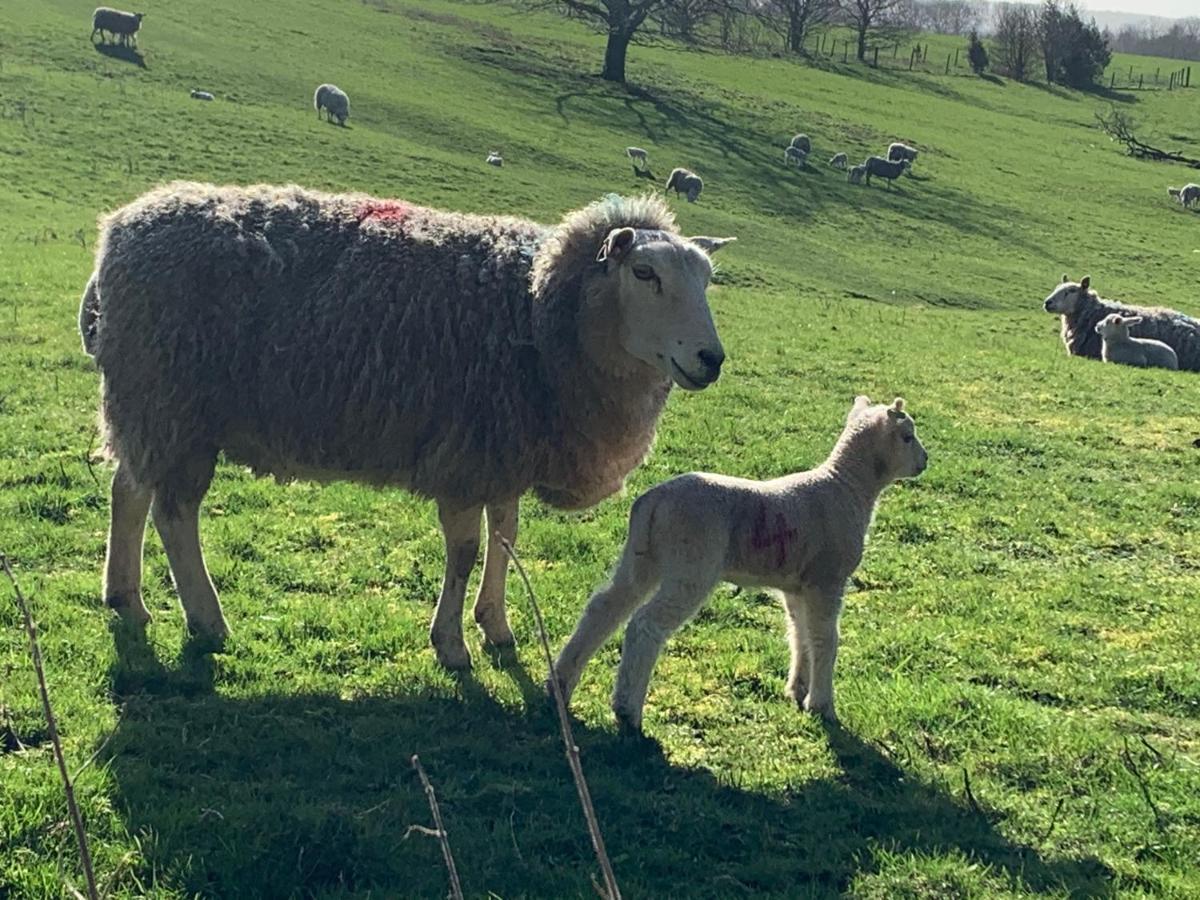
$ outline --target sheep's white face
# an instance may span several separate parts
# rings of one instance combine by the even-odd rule
[[[1068,316],[1074,315],[1078,309],[1081,301],[1087,294],[1090,286],[1090,279],[1086,276],[1081,283],[1070,282],[1064,274],[1063,281],[1044,301],[1044,307],[1045,311],[1056,314]]]
[[[871,433],[876,458],[877,476],[886,481],[918,476],[928,467],[928,453],[916,435],[914,421],[904,410],[904,399],[896,398],[891,405],[872,405],[866,396],[858,396],[848,418],[851,423],[860,416],[863,420],[863,427]]]
[[[1108,315],[1095,326],[1095,330],[1104,340],[1109,341],[1115,340],[1120,341],[1130,337],[1130,328],[1142,321],[1142,317],[1138,316],[1130,317],[1124,317],[1119,314],[1114,313]]]
[[[612,231],[606,240],[599,258],[607,263],[609,276],[616,279],[620,325],[620,342],[625,352],[654,367],[685,390],[700,391],[718,379],[725,355],[712,318],[706,294],[713,269],[708,254],[734,239],[697,238],[689,239],[658,231],[637,231],[625,228]]]

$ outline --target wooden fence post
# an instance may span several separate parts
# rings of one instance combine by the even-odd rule
[[[1110,83],[1110,89],[1111,89],[1116,86],[1115,85],[1115,69],[1111,76]]]
[[[910,53],[909,71],[912,71],[916,54],[916,49],[914,48]]]
[[[948,52],[947,59],[945,69],[945,74],[949,74],[950,68],[950,56]]]
[[[873,63],[874,67],[878,68],[879,48],[878,46],[874,46],[874,59]]]
[[[955,52],[954,63],[954,67],[957,68],[959,67],[959,49],[956,48]]]
[[[843,46],[843,63],[846,63],[848,58],[848,52],[849,40],[845,40]]]
[[[1139,80],[1138,87],[1140,91],[1143,87],[1143,81],[1144,75],[1141,73],[1139,73]]]

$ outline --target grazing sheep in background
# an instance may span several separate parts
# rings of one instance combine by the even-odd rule
[[[1130,335],[1130,328],[1144,321],[1140,316],[1124,317],[1116,312],[1108,315],[1094,327],[1103,340],[1102,355],[1103,361],[1139,367],[1159,367],[1172,370],[1179,369],[1177,355],[1173,349],[1161,341],[1151,339],[1135,338]]]
[[[785,164],[795,162],[798,168],[803,168],[806,164],[808,152],[799,147],[789,146],[784,149],[784,160]]]
[[[626,147],[627,156],[632,160],[641,164],[641,168],[648,168],[648,154],[646,150],[638,147]]]
[[[801,133],[794,136],[790,141],[789,146],[803,150],[806,154],[811,153],[812,148],[811,141],[808,135]]]
[[[1179,190],[1178,195],[1178,199],[1181,205],[1185,207],[1189,207],[1200,200],[1200,184],[1193,183],[1189,183]]]
[[[152,191],[102,219],[94,267],[79,314],[84,346],[100,369],[105,451],[116,460],[103,597],[125,618],[139,624],[150,618],[140,594],[142,538],[147,512],[152,508],[191,632],[219,642],[229,631],[201,554],[197,519],[219,455],[279,479],[349,480],[402,487],[436,501],[448,560],[430,635],[440,663],[455,669],[471,664],[460,621],[466,587],[478,553],[481,513],[486,508],[489,538],[474,614],[489,642],[502,646],[514,640],[505,615],[505,555],[496,534],[515,540],[519,496],[532,488],[543,501],[558,508],[585,509],[618,490],[647,453],[673,383],[697,392],[717,380],[724,357],[705,295],[717,242],[684,239],[663,199],[610,197],[571,213],[553,228],[517,218],[472,216],[356,194],[333,195],[290,186],[223,187],[179,182]]]
[[[344,126],[346,120],[350,114],[350,107],[348,95],[336,86],[327,83],[319,85],[314,94],[314,107],[317,111],[319,119],[323,109],[329,121],[336,117],[339,125]]]
[[[856,165],[848,170],[847,175],[848,182],[852,184],[860,184],[867,171],[866,165]]]
[[[490,151],[486,159],[486,163],[498,167],[503,166],[503,159],[499,152],[495,151]]]
[[[895,142],[889,145],[887,153],[887,159],[891,161],[907,160],[911,163],[916,161],[918,154],[918,150],[900,142]]]
[[[636,501],[631,510],[628,539],[611,581],[594,594],[552,670],[568,700],[587,662],[624,620],[628,620],[612,704],[620,723],[639,731],[643,707],[651,672],[667,639],[699,610],[718,581],[772,588],[782,592],[789,623],[791,661],[786,695],[804,708],[836,722],[832,678],[838,643],[838,622],[846,581],[859,564],[878,496],[893,480],[920,475],[929,461],[900,398],[891,405],[872,405],[866,396],[856,398],[839,441],[826,461],[818,468],[765,482],[703,473],[689,473],[655,486]]]
[[[829,161],[829,166],[840,169],[847,169],[848,157],[845,152],[839,152],[832,157]]]
[[[684,193],[689,202],[695,202],[703,188],[703,180],[693,172],[685,168],[674,168],[670,174],[664,190],[675,190],[676,194]]]
[[[119,36],[122,44],[132,43],[136,44],[136,36],[145,14],[125,12],[106,7],[97,7],[93,14],[93,30],[90,38],[93,39],[98,31],[101,36],[101,40],[105,41],[104,32],[109,31],[115,36]]]
[[[190,98],[205,101],[214,101],[214,95],[210,92],[193,89],[190,93]]]
[[[1180,370],[1200,371],[1200,322],[1178,311],[1160,307],[1141,307],[1118,303],[1100,298],[1097,292],[1090,289],[1090,276],[1084,277],[1080,283],[1071,282],[1065,273],[1059,286],[1046,298],[1043,304],[1045,311],[1062,316],[1061,336],[1068,354],[1098,359],[1102,358],[1102,341],[1095,326],[1108,315],[1116,313],[1126,317],[1135,316],[1143,318],[1137,327],[1138,336],[1159,340],[1171,347],[1177,355]]]
[[[870,186],[872,175],[886,179],[890,189],[893,180],[898,177],[911,165],[907,158],[896,161],[890,161],[877,156],[871,156],[863,164],[865,171],[865,183]]]

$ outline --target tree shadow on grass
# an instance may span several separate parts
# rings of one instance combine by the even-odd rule
[[[143,69],[147,68],[144,56],[141,52],[131,45],[103,43],[92,44],[97,52],[109,58],[133,64]]]
[[[122,639],[111,681],[124,712],[105,754],[116,785],[115,803],[133,833],[141,836],[147,864],[170,887],[209,896],[343,895],[367,890],[382,896],[444,896],[447,883],[437,842],[407,828],[431,824],[428,806],[408,760],[417,752],[435,786],[466,893],[533,897],[590,896],[595,865],[551,710],[534,680],[515,662],[501,666],[525,697],[525,706],[501,704],[468,675],[452,690],[418,682],[388,696],[345,697],[304,691],[259,693],[236,676],[239,665],[192,654],[164,667],[144,645]],[[672,765],[655,742],[624,738],[576,723],[576,739],[618,877],[629,896],[728,896],[735,891],[778,896],[833,895],[845,890],[854,876],[875,870],[874,850],[923,855],[958,854],[1034,891],[1107,897],[1111,872],[1096,859],[1050,859],[1004,838],[986,818],[899,767],[876,748],[844,730],[831,730],[827,739],[841,772],[834,778],[803,783],[783,796],[769,796],[721,784],[709,771]],[[228,666],[229,674],[215,680],[215,668]]]

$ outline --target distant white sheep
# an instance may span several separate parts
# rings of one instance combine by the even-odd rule
[[[811,140],[807,134],[800,133],[795,135],[790,141],[789,146],[801,149],[806,153],[811,153],[812,147]]]
[[[785,164],[795,163],[798,167],[803,168],[806,163],[808,152],[799,147],[789,145],[784,150],[784,160]]]
[[[648,167],[648,153],[645,149],[630,146],[626,148],[627,156],[633,161],[640,164],[642,168]]]
[[[499,167],[503,167],[503,159],[501,155],[498,151],[490,151],[486,159],[486,163],[493,166]]]
[[[338,87],[332,84],[325,83],[318,86],[314,94],[314,107],[317,111],[320,119],[323,109],[329,121],[336,117],[339,124],[344,126],[346,120],[350,114],[350,105],[348,95]]]
[[[145,13],[130,13],[106,7],[97,7],[93,14],[93,24],[92,39],[99,31],[102,41],[106,40],[103,32],[107,31],[120,38],[120,43],[125,44],[131,41],[136,45],[136,36]]]
[[[1144,321],[1140,316],[1125,317],[1116,312],[1108,315],[1095,326],[1095,332],[1101,336],[1103,343],[1101,354],[1103,361],[1139,367],[1159,367],[1177,371],[1179,367],[1177,355],[1170,346],[1159,340],[1131,337],[1130,328]]]
[[[839,152],[832,157],[829,161],[829,165],[832,167],[845,170],[848,164],[848,155],[844,152]]]
[[[867,170],[865,164],[861,164],[850,168],[847,173],[847,181],[852,184],[861,184],[865,175]]]
[[[900,142],[894,142],[888,146],[887,159],[891,161],[907,160],[911,163],[916,161],[919,150]]]
[[[192,89],[189,96],[193,99],[205,101],[212,101],[215,99],[213,94],[209,92],[196,89]]]
[[[699,610],[715,585],[723,580],[746,586],[764,586],[782,592],[789,623],[791,658],[786,694],[803,708],[836,722],[832,678],[838,643],[838,623],[846,581],[859,564],[878,497],[894,480],[919,475],[929,460],[899,397],[890,405],[872,405],[866,396],[856,398],[837,445],[819,468],[764,482],[703,473],[690,473],[657,485],[633,503],[626,546],[610,582],[593,595],[552,671],[569,700],[584,667],[607,638],[629,617],[613,699],[613,708],[622,725],[639,731],[650,675],[667,639]]]
[[[890,188],[893,180],[901,175],[910,165],[909,160],[903,159],[896,161],[886,160],[877,156],[871,156],[863,164],[865,171],[865,184],[870,185],[872,175],[886,179]]]
[[[697,174],[685,168],[674,168],[670,174],[665,187],[668,191],[674,189],[677,195],[683,193],[689,202],[695,202],[703,188],[703,181]]]

